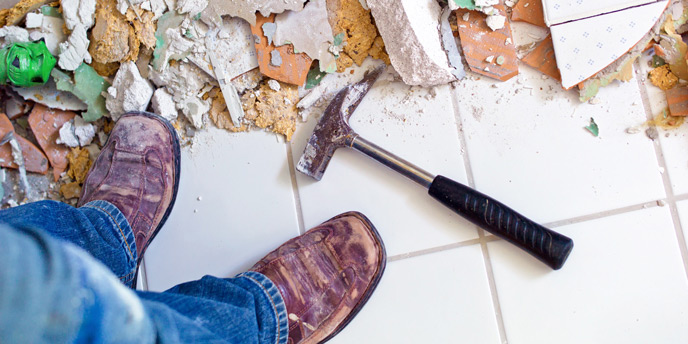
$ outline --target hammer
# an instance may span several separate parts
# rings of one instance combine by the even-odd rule
[[[326,109],[315,128],[296,167],[301,172],[320,181],[336,149],[343,147],[353,148],[428,189],[431,196],[452,210],[478,226],[512,243],[529,253],[555,270],[561,269],[573,247],[573,242],[570,238],[541,226],[503,204],[467,186],[440,175],[435,176],[365,139],[354,132],[348,123],[350,117],[385,68],[384,64],[367,73],[361,81],[340,90]]]

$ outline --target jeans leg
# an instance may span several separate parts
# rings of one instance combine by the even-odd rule
[[[132,230],[123,214],[111,203],[104,201],[93,201],[79,208],[55,201],[39,201],[0,211],[0,223],[7,224],[15,228],[30,229],[39,229],[48,233],[53,237],[73,243],[90,253],[108,267],[125,285],[132,286],[136,271],[137,252]]]
[[[133,291],[122,284],[106,267],[79,248],[69,243],[57,240],[38,230],[24,230],[11,228],[6,225],[0,225],[0,343],[154,343],[156,330],[142,303]]]

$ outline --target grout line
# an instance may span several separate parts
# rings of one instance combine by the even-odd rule
[[[286,149],[288,166],[292,187],[292,192],[294,200],[296,211],[299,232],[302,236],[305,232],[305,225],[303,217],[302,205],[300,195],[296,178],[296,172],[293,160],[293,155],[292,151],[291,144],[287,142],[286,145]]]
[[[474,245],[480,243],[480,239],[473,239],[464,241],[445,245],[426,249],[405,253],[399,254],[392,256],[388,257],[387,261],[392,262],[424,255],[439,252],[453,249],[463,247]]]
[[[688,248],[686,245],[685,236],[678,213],[677,204],[677,197],[675,197],[668,173],[666,160],[665,160],[661,143],[661,139],[657,138],[653,142],[656,157],[659,167],[665,173],[661,173],[661,176],[666,196],[675,230],[679,248],[684,268],[684,272],[688,278]],[[647,119],[651,120],[654,118],[650,104],[649,97],[647,90],[639,78],[636,78],[644,107]],[[642,71],[639,58],[634,64],[634,69]]]
[[[571,218],[542,224],[545,227],[552,228],[564,226],[598,219],[606,217],[618,215],[631,212],[658,206],[657,200],[643,203],[609,210],[604,211],[597,213],[589,214]]]
[[[481,248],[483,258],[495,315],[499,332],[500,342],[504,344],[508,343],[505,327],[498,295],[496,285],[495,279],[486,239],[485,231],[481,228],[476,227],[478,232],[478,242]],[[457,130],[462,150],[462,156],[468,184],[471,188],[475,188],[475,181],[467,148],[467,140],[464,132],[459,109],[457,93],[454,82],[451,86],[450,93]]]

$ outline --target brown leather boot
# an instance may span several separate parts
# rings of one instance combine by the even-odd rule
[[[250,270],[264,274],[277,286],[284,300],[289,320],[289,344],[304,343],[323,343],[338,333],[349,323],[371,296],[381,277],[386,264],[386,252],[380,236],[374,227],[364,215],[357,212],[349,212],[335,217],[284,244],[257,263]]]
[[[138,256],[137,268],[148,245],[163,225],[172,209],[177,194],[180,172],[180,147],[176,132],[168,121],[152,113],[140,112],[132,112],[121,116],[111,132],[108,140],[87,176],[78,205],[81,206],[91,201],[102,200],[112,203],[121,211],[128,221],[134,234]]]

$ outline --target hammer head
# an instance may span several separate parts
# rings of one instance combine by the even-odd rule
[[[341,89],[328,106],[315,128],[296,167],[297,170],[320,181],[332,156],[337,148],[345,146],[350,146],[357,135],[350,127],[348,123],[350,117],[380,75],[384,70],[386,66],[382,65],[367,73],[362,80],[355,84],[350,85]]]

